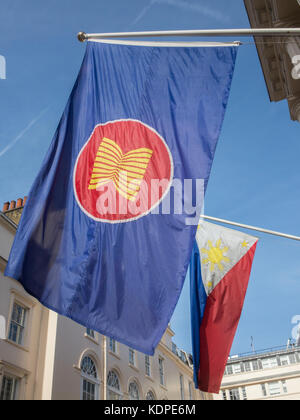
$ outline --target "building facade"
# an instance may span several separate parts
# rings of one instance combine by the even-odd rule
[[[194,388],[191,357],[177,347],[173,342],[174,332],[168,327],[153,356],[147,356],[96,332],[89,330],[67,318],[60,316],[44,307],[35,299],[26,293],[21,285],[13,279],[3,276],[13,239],[26,199],[5,203],[0,216],[0,400],[89,400],[102,399],[195,400],[210,398]],[[1,331],[1,325],[5,325],[5,332]]]
[[[292,345],[287,346],[271,349],[257,353],[255,352],[247,355],[233,356],[228,360],[222,382],[220,394],[214,396],[215,400],[300,400],[300,346]]]
[[[271,101],[275,102],[287,99],[292,121],[300,121],[300,37],[260,37],[256,36],[255,41],[266,83],[269,95]],[[252,28],[285,28],[300,27],[300,0],[244,0],[250,23]]]

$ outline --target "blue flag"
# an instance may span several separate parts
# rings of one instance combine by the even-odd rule
[[[77,322],[147,354],[153,354],[169,322],[181,292],[194,242],[198,221],[199,205],[195,205],[198,180],[202,180],[206,188],[228,99],[237,51],[237,47],[140,46],[88,42],[82,66],[50,148],[29,194],[16,235],[5,274],[21,282],[27,292],[38,299],[45,306]]]

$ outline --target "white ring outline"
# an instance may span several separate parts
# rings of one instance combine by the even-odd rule
[[[78,205],[83,212],[90,218],[98,222],[114,224],[119,223],[125,223],[137,220],[147,215],[148,214],[161,203],[169,191],[172,184],[174,173],[174,167],[172,155],[170,150],[165,140],[155,129],[139,120],[133,119],[118,119],[95,125],[92,132],[90,136],[86,142],[81,149],[76,159],[74,168],[73,173],[73,187],[74,195]],[[171,168],[170,169],[170,179],[169,184],[162,196],[152,207],[145,212],[139,215],[129,219],[113,220],[109,220],[101,218],[97,218],[89,213],[87,211],[81,204],[77,195],[75,184],[75,176],[79,159],[83,151],[93,135],[97,127],[103,126],[117,122],[126,122],[131,121],[139,123],[143,125],[147,128],[153,132],[160,138],[164,145],[166,149],[169,156]]]

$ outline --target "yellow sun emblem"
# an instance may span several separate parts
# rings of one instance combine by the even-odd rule
[[[224,268],[221,262],[228,262],[231,260],[227,257],[223,255],[228,251],[228,247],[223,247],[221,250],[221,239],[218,239],[215,246],[214,247],[212,243],[209,239],[208,242],[209,249],[202,248],[200,252],[207,254],[207,258],[203,258],[202,261],[205,264],[209,262],[210,262],[210,271],[214,271],[215,267],[216,264],[222,272]]]

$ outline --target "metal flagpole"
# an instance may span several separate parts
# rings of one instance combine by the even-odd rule
[[[84,32],[79,32],[77,36],[78,40],[81,42],[91,39],[120,38],[147,37],[161,37],[184,36],[218,37],[229,36],[265,36],[278,37],[300,36],[300,28],[250,28],[248,29],[220,29],[198,30],[182,30],[160,31],[146,31],[134,32],[92,33],[88,34]]]
[[[232,225],[234,226],[248,229],[269,234],[286,238],[295,240],[300,241],[300,237],[275,231],[270,230],[239,223],[234,222],[214,217],[203,215],[199,216],[204,219],[205,219],[222,223]]]

